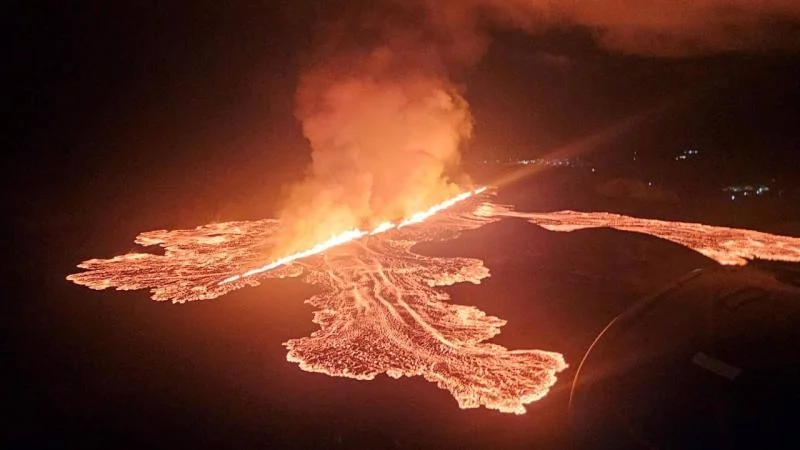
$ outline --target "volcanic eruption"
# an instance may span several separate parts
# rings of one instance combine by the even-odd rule
[[[506,322],[470,306],[454,304],[439,287],[461,282],[480,283],[490,272],[479,259],[426,257],[412,252],[416,243],[453,237],[507,217],[517,217],[558,232],[600,226],[654,235],[689,247],[724,264],[741,264],[754,257],[800,262],[800,239],[706,225],[648,220],[605,213],[519,213],[490,201],[489,192],[472,186],[458,171],[459,147],[472,133],[472,119],[458,75],[478,61],[488,46],[488,35],[479,25],[484,20],[533,32],[555,27],[589,26],[601,45],[624,52],[668,56],[783,46],[784,42],[764,24],[800,14],[796,1],[782,0],[755,2],[712,0],[684,3],[654,1],[647,12],[625,0],[576,2],[505,0],[390,0],[348,8],[325,28],[298,85],[296,115],[311,146],[311,163],[304,179],[290,188],[276,219],[214,223],[187,230],[158,230],[139,234],[136,244],[162,247],[164,254],[133,252],[107,259],[89,259],[78,266],[86,270],[66,278],[93,289],[150,290],[153,299],[180,303],[215,298],[267,278],[300,277],[323,291],[306,301],[316,308],[313,320],[320,328],[309,336],[287,340],[287,359],[304,370],[366,381],[382,373],[392,377],[421,376],[451,393],[461,408],[481,407],[524,414],[526,404],[542,398],[567,366],[561,353],[539,350],[511,350],[488,342]],[[724,20],[705,21],[719,7],[728,10]]]

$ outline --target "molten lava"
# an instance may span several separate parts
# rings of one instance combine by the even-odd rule
[[[650,235],[673,242],[691,249],[723,265],[745,265],[749,260],[756,259],[793,262],[800,262],[800,238],[776,235],[758,231],[707,225],[696,223],[677,222],[640,218],[603,212],[587,212],[565,211],[546,213],[520,213],[506,210],[498,213],[506,216],[523,218],[548,230],[567,232],[582,229],[604,227]]]
[[[152,299],[179,302],[214,298],[266,278],[301,277],[323,291],[307,301],[317,309],[312,320],[321,327],[311,335],[286,341],[287,360],[297,363],[303,370],[366,381],[382,373],[392,377],[421,376],[450,392],[462,408],[484,407],[505,412],[524,413],[526,404],[544,397],[556,380],[556,374],[567,367],[562,354],[539,350],[512,350],[486,341],[498,334],[505,321],[472,307],[451,303],[449,295],[437,287],[463,282],[479,283],[490,274],[480,259],[432,257],[412,253],[411,248],[419,242],[447,239],[507,217],[519,217],[553,231],[568,231],[592,227],[606,227],[649,234],[687,246],[723,264],[743,264],[752,258],[800,261],[800,238],[698,224],[652,220],[605,213],[585,213],[569,211],[546,213],[521,213],[487,202],[482,189],[460,195],[398,223],[382,223],[370,231],[350,230],[310,248],[263,265],[261,255],[274,246],[279,223],[273,220],[247,221],[210,224],[190,230],[154,231],[140,234],[135,242],[145,246],[160,245],[165,254],[131,253],[108,259],[91,259],[78,266],[88,270],[66,277],[70,280],[97,290],[114,287],[120,290],[151,289]]]

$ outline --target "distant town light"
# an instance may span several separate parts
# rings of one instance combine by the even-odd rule
[[[698,150],[694,148],[690,148],[682,151],[677,154],[674,158],[676,161],[685,160],[686,160],[692,157],[699,155],[699,150]]]
[[[752,195],[755,196],[761,196],[771,191],[770,190],[769,186],[761,184],[753,186],[754,185],[737,185],[727,186],[722,189],[723,192],[727,192],[731,193],[731,200],[735,200],[736,195],[739,194],[749,197]]]

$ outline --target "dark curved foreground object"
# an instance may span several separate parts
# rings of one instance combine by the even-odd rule
[[[797,266],[760,263],[751,267],[698,269],[665,287],[662,291],[637,303],[612,321],[599,335],[584,357],[576,373],[570,397],[570,410],[575,447],[579,449],[649,449],[696,448],[757,449],[800,448],[800,287],[792,282],[800,271]]]

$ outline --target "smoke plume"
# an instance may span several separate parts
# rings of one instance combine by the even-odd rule
[[[482,25],[503,26],[538,33],[554,29],[587,28],[600,46],[610,51],[641,55],[677,57],[721,52],[800,48],[800,2],[791,0],[506,0],[387,0],[362,3],[324,27],[320,41],[298,85],[296,113],[312,149],[312,161],[304,181],[290,188],[280,217],[287,227],[280,252],[290,252],[349,228],[367,228],[385,220],[397,220],[459,191],[457,173],[460,146],[471,136],[472,120],[462,87],[453,81],[454,75],[478,62],[488,47],[488,35]]]
[[[296,115],[312,148],[312,161],[305,180],[291,188],[280,218],[287,226],[286,239],[280,239],[286,253],[328,238],[333,234],[352,228],[368,229],[388,220],[397,221],[455,194],[461,190],[458,186],[459,145],[472,134],[472,120],[462,87],[451,81],[451,68],[468,63],[462,59],[483,52],[465,48],[467,41],[451,42],[452,34],[432,27],[439,19],[433,20],[429,10],[398,5],[388,2],[377,12],[368,9],[341,19],[328,28],[312,62],[301,77],[296,97]],[[459,27],[475,36],[472,25]]]

